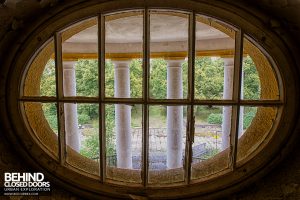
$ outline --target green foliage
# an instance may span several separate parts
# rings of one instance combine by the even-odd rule
[[[221,99],[223,94],[223,83],[224,79],[223,77],[224,72],[223,61],[220,59],[213,59],[210,57],[203,57],[199,58],[198,56],[195,61],[195,92],[196,98],[203,99]]]
[[[150,96],[154,98],[161,99],[163,99],[167,97],[167,62],[163,59],[153,59],[151,60],[150,77]]]
[[[113,63],[109,60],[108,59],[105,63],[105,95],[108,97],[113,97],[114,95],[114,67]]]
[[[48,122],[51,129],[56,133],[58,132],[58,128],[57,117],[56,115],[50,115],[46,114],[45,117]]]
[[[222,114],[218,113],[212,113],[208,116],[207,121],[209,124],[222,124]]]
[[[109,105],[105,107],[105,116],[106,140],[106,156],[112,156],[116,154],[116,140],[114,126],[115,128],[115,113],[114,106],[110,105]]]
[[[78,114],[78,115],[87,116],[88,116],[89,119],[83,123],[87,123],[91,120],[99,119],[97,118],[99,117],[98,112],[99,108],[97,104],[79,104],[77,108]]]
[[[95,129],[88,129],[87,133],[86,133],[87,135],[84,141],[83,142],[82,147],[80,151],[80,154],[92,159],[96,159],[99,158],[99,129],[97,128]]]
[[[258,74],[256,68],[255,64],[254,64],[252,59],[248,56],[244,59],[243,63],[244,79],[244,85],[243,89],[244,99],[259,99],[260,97],[260,82]]]
[[[98,61],[96,60],[79,60],[76,64],[76,92],[77,96],[97,96],[98,94]]]
[[[86,124],[90,122],[90,116],[85,114],[79,114],[78,117],[78,123],[81,124]]]
[[[250,110],[248,111],[245,110],[244,113],[243,124],[243,128],[246,129],[250,126],[252,121],[256,114],[257,108],[247,108]]]
[[[53,59],[50,59],[47,63],[44,70],[41,78],[40,95],[43,96],[56,96],[56,87],[55,70],[55,63]]]
[[[42,108],[44,112],[45,117],[51,129],[52,129],[56,134],[58,130],[57,115],[56,104],[52,103],[43,103],[42,106]]]
[[[143,75],[142,64],[142,60],[140,59],[133,59],[130,65],[130,81],[131,93],[131,97],[136,98],[141,98],[142,96],[142,91]]]

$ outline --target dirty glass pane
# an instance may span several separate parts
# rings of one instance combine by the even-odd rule
[[[243,64],[242,89],[242,93],[241,98],[247,100],[278,100],[280,96],[278,85],[278,80],[274,70],[269,60],[260,49],[255,44],[245,37],[244,40],[244,51]]]
[[[55,66],[54,43],[54,39],[52,38],[44,44],[36,54],[33,58],[27,72],[26,77],[24,83],[23,96],[56,96],[56,85]]]
[[[228,167],[231,123],[232,106],[195,106],[195,129],[194,142],[192,146],[192,172],[191,179],[198,179],[211,176],[227,168]]]
[[[275,128],[274,125],[277,117],[277,113],[278,107],[256,107],[244,106],[241,110],[242,114],[240,116],[240,122],[243,121],[243,125],[242,132],[240,131],[238,143],[237,162],[241,161],[246,158],[257,150],[260,145],[262,145],[266,138],[270,135],[271,131]]]
[[[187,65],[188,45],[188,26],[189,22],[187,14],[183,13],[167,11],[160,11],[152,10],[150,13],[150,76],[149,89],[150,97],[154,99],[178,99],[187,98],[188,80],[188,69]],[[178,88],[179,90],[174,92],[172,88]]]
[[[63,68],[63,86],[64,96],[84,96],[93,97],[98,96],[98,29],[98,25],[97,18],[90,18],[92,19],[85,20],[75,24],[66,29],[62,33],[62,46]]]
[[[195,57],[195,84],[194,86],[196,99],[214,99],[218,100],[223,99],[232,99],[233,85],[234,60],[235,36],[235,31],[231,27],[212,18],[200,15],[196,15],[196,39],[195,50],[196,48]]]
[[[127,183],[141,183],[142,155],[142,138],[143,134],[142,129],[142,105],[131,105],[118,104],[114,105],[105,105],[106,147],[106,178],[110,180]]]
[[[105,97],[130,98],[142,98],[143,67],[142,66],[143,52],[143,13],[140,11],[133,11],[129,12],[123,12],[105,16],[105,53],[106,51],[105,60]]]
[[[28,125],[29,125],[31,130],[34,135],[40,142],[43,146],[47,148],[48,152],[58,158],[58,133],[57,112],[57,108],[56,103],[51,103],[29,102],[25,102],[23,103],[24,107],[24,111],[27,118]]]
[[[67,163],[79,169],[84,171],[95,175],[99,175],[99,116],[98,112],[99,108],[98,104],[85,104],[81,103],[77,104],[73,103],[65,103],[64,106],[65,126],[67,157]]]
[[[149,170],[148,175],[149,179],[148,180],[149,184],[156,185],[166,185],[174,183],[179,183],[184,181],[184,163],[185,153],[186,131],[186,116],[187,106],[150,106],[149,113],[149,158],[148,162]]]

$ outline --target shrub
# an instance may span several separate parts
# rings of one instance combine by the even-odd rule
[[[212,113],[208,116],[207,121],[208,123],[213,124],[222,124],[222,114],[216,113]]]
[[[88,115],[84,114],[79,114],[78,117],[78,123],[81,124],[86,124],[90,122],[90,117]]]

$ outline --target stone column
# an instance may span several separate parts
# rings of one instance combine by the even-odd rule
[[[233,84],[234,64],[234,58],[223,58],[224,62],[224,74],[223,99],[226,100],[232,99],[233,89]],[[223,106],[223,111],[222,130],[222,150],[224,150],[229,147],[230,141],[231,120],[232,111],[232,107],[230,106]]]
[[[77,106],[77,104],[70,103],[66,103],[65,105],[64,103],[65,124],[66,138],[66,144],[79,153],[80,149],[80,133],[78,127]],[[76,61],[64,61],[63,64],[63,88],[64,96],[76,96],[76,86],[75,65]]]
[[[117,163],[117,167],[122,168],[128,168],[128,169],[132,168],[132,151],[131,147],[132,142],[131,135],[131,106],[127,105],[117,104],[119,105],[115,105],[115,121],[116,141]],[[130,98],[130,68],[129,70],[130,60],[124,61],[113,61],[115,70],[114,75],[114,97],[119,98]]]
[[[183,106],[167,106],[167,168],[169,169],[178,168],[182,167],[182,140],[183,118]],[[167,99],[183,99],[182,78],[182,63],[185,61],[181,59],[182,60],[167,60]]]
[[[240,110],[239,123],[238,137],[242,137],[241,136],[243,133],[243,121],[244,107],[240,106]],[[244,72],[242,69],[241,82],[241,91],[240,98],[243,99],[244,97],[244,93],[243,95],[244,91]]]
[[[234,65],[234,58],[223,58],[224,62],[224,82],[223,99],[227,100],[232,99],[233,89],[233,85]],[[232,112],[232,107],[228,106],[223,106],[222,135],[222,150],[224,150],[229,147],[230,141],[231,120]],[[240,114],[239,121],[238,136],[240,137],[243,132],[243,113],[244,108],[240,106]],[[242,70],[241,85],[241,94],[240,98],[243,99],[243,85],[244,77],[243,79],[244,74]]]

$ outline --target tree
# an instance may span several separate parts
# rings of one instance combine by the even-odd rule
[[[46,65],[41,78],[40,93],[41,96],[56,96],[56,86],[55,69],[55,63],[53,59],[49,59],[49,60]]]
[[[89,129],[86,137],[84,141],[83,142],[82,147],[80,150],[80,154],[92,159],[96,159],[99,158],[99,128],[94,128],[96,129]]]
[[[49,60],[46,65],[41,78],[40,95],[43,96],[56,96],[56,88],[55,69],[55,63],[53,59],[49,59]],[[54,103],[42,103],[42,108],[44,112],[46,120],[47,120],[50,127],[56,134],[58,129],[57,118],[57,111],[56,104]]]
[[[143,90],[142,91],[143,75],[142,60],[140,59],[133,59],[131,63],[130,64],[130,78],[131,96],[133,98],[141,98]]]
[[[167,64],[165,60],[163,59],[153,59],[151,60],[150,77],[150,96],[153,98],[159,99],[163,99],[167,97]]]
[[[256,67],[253,61],[250,56],[248,56],[244,59],[243,63],[244,79],[244,85],[243,89],[244,89],[243,93],[244,95],[244,99],[259,99],[260,97],[260,82],[259,77],[257,72]]]
[[[222,99],[223,93],[224,68],[222,59],[209,57],[197,57],[195,61],[195,97],[199,99]],[[79,60],[76,64],[76,88],[77,96],[98,96],[98,64],[97,60]],[[167,62],[163,59],[151,59],[150,78],[149,90],[151,98],[162,99],[167,97]],[[243,63],[244,77],[244,99],[258,99],[260,95],[260,83],[256,68],[251,58],[247,56]],[[105,105],[106,142],[106,152],[107,156],[113,156],[116,152],[115,132],[114,105]],[[131,97],[136,98],[142,97],[143,70],[141,59],[133,59],[130,65],[130,75]],[[41,81],[41,95],[46,96],[56,96],[55,79],[55,64],[53,60],[49,60],[45,68]],[[78,104],[78,115],[79,123],[83,124],[92,122],[99,119],[98,104]],[[82,154],[91,158],[95,157],[99,147],[98,141],[99,133],[96,127],[93,131],[88,134],[83,142]],[[108,59],[105,64],[105,95],[108,97],[114,97],[114,64]],[[57,131],[57,111],[55,103],[44,103],[43,108],[45,116],[53,130]],[[187,97],[188,90],[188,62],[182,63],[183,91],[183,98]],[[244,126],[249,126],[252,119],[255,115],[254,111],[250,109],[245,109]],[[208,121],[212,123],[220,124],[222,119],[222,114],[210,114]],[[133,106],[134,113],[141,113],[134,109],[141,109],[141,106]],[[159,110],[166,116],[166,105]],[[207,107],[206,110],[211,110],[216,108],[211,107]],[[201,105],[196,107],[200,109]]]
[[[222,99],[223,91],[223,85],[224,77],[223,79],[224,70],[223,61],[220,59],[215,59],[215,60],[210,57],[197,57],[195,61],[195,92],[196,98],[203,99]]]

